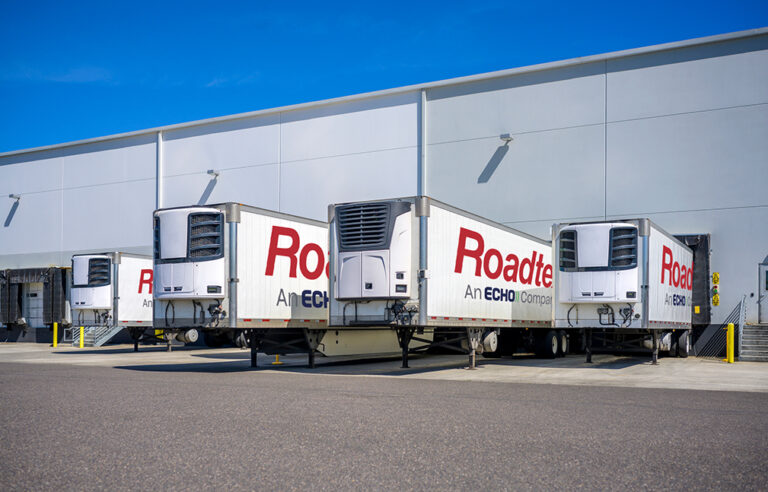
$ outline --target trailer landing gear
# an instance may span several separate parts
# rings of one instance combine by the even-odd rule
[[[659,337],[658,330],[652,330],[652,344],[653,342],[652,348],[653,352],[652,357],[652,365],[657,365],[658,363],[659,341]]]
[[[414,328],[397,328],[396,331],[398,342],[402,352],[402,363],[401,368],[408,368],[408,362],[409,346],[416,329]]]
[[[592,329],[585,329],[585,345],[586,359],[585,363],[592,363]]]
[[[483,329],[473,328],[467,328],[467,337],[469,344],[469,365],[467,369],[472,370],[476,369],[476,358],[477,350],[482,342]]]

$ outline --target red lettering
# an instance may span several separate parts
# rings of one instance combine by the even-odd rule
[[[300,253],[299,264],[302,275],[308,279],[313,280],[319,278],[323,271],[325,262],[324,254],[321,247],[317,244],[313,243],[307,243],[302,249]],[[317,257],[317,264],[314,270],[309,270],[307,262],[308,254],[313,251],[314,251]]]
[[[545,288],[548,288],[552,286],[552,278],[553,268],[551,264],[548,264],[544,266],[542,277],[542,283]]]
[[[502,271],[503,264],[501,254],[498,250],[494,249],[489,249],[485,255],[483,261],[484,271],[486,275],[491,279],[496,279],[501,275]],[[496,271],[491,271],[489,266],[491,258],[496,258]]]
[[[662,262],[661,281],[662,285],[665,281],[665,272],[668,272],[670,280],[670,286],[672,281],[672,266],[673,260],[672,253],[671,249],[666,246],[663,246],[662,253]]]
[[[671,286],[679,287],[688,290],[692,290],[693,276],[693,264],[689,267],[681,264],[674,260],[672,251],[668,246],[663,246],[662,251],[662,259],[661,284],[667,283]],[[666,279],[668,274],[668,282]]]
[[[153,269],[142,269],[140,273],[140,278],[138,288],[138,293],[141,294],[143,290],[142,286],[147,284],[148,288],[149,294],[152,294],[153,286]]]
[[[480,276],[482,263],[481,256],[484,249],[484,242],[482,237],[480,234],[462,227],[460,228],[455,268],[455,273],[462,273],[463,261],[465,256],[475,259],[475,276]],[[466,243],[468,238],[477,242],[477,246],[476,249],[468,249]]]
[[[506,256],[506,261],[510,263],[504,267],[504,279],[507,281],[517,281],[519,259],[515,254],[512,253]]]
[[[470,258],[475,260],[474,267],[474,276],[481,276],[481,272],[491,280],[499,278],[502,274],[505,281],[518,282],[525,284],[539,286],[543,285],[548,288],[552,286],[552,265],[544,262],[544,254],[533,250],[530,258],[523,258],[521,262],[519,258],[515,253],[508,253],[505,258],[498,249],[491,248],[484,252],[485,243],[482,235],[474,231],[461,227],[459,233],[455,265],[454,269],[455,273],[462,273],[465,259]],[[477,244],[471,245],[467,244],[469,238]]]
[[[276,226],[273,226],[268,255],[265,275],[270,276],[274,275],[274,271],[275,261],[277,256],[283,256],[289,258],[290,266],[289,277],[296,278],[296,271],[297,261],[296,254],[299,248],[300,241],[298,234],[294,229]],[[277,246],[281,235],[291,239],[290,246],[281,248]]]
[[[528,284],[530,285],[533,279],[534,270],[534,266],[536,261],[537,254],[534,250],[531,259],[525,257],[521,262],[519,279],[521,283]],[[528,268],[528,274],[525,273],[526,265]]]
[[[536,263],[536,268],[535,283],[536,287],[541,285],[540,277],[541,279],[542,268],[544,265],[542,261],[543,259],[543,254],[542,254],[538,256],[540,257]],[[536,254],[535,251],[534,254]]]

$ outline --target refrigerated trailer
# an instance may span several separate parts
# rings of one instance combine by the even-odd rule
[[[62,338],[64,328],[70,324],[71,320],[68,298],[68,290],[70,270],[67,268],[55,267],[11,269],[0,270],[0,323],[5,327],[0,334],[0,341],[24,341],[49,343],[53,341],[53,324],[57,323],[60,328],[56,338]]]
[[[693,292],[700,276],[694,276],[693,253],[688,246],[646,218],[610,221],[558,224],[553,227],[554,262],[558,267],[555,273],[555,286],[554,323],[556,328],[583,330],[587,360],[591,361],[594,338],[599,336],[599,346],[609,350],[634,349],[651,349],[655,363],[660,349],[686,357],[690,350],[690,334],[693,312],[700,312],[702,307],[693,305]]]
[[[557,335],[552,326],[553,274],[551,259],[551,243],[424,196],[340,204],[329,206],[331,248],[330,259],[331,280],[330,327],[379,326],[389,328],[397,333],[404,367],[408,367],[408,355],[438,347],[470,354],[470,368],[475,365],[475,354],[496,355],[500,338],[525,333],[524,340],[531,345],[549,345]],[[411,339],[422,343],[414,348],[410,347]]]
[[[153,262],[152,257],[118,252],[74,255],[72,261],[71,305],[73,322],[72,339],[74,344],[78,343],[81,326],[88,345],[100,346],[107,342],[124,329],[128,330],[134,342],[134,350],[138,350],[138,344],[152,324],[152,316]]]
[[[256,366],[256,352],[271,354],[308,353],[309,366],[314,366],[316,352],[324,356],[398,353],[398,344],[394,333],[366,329],[328,330],[328,267],[327,263],[328,227],[326,223],[235,203],[162,209],[154,211],[154,327],[164,329],[169,347],[172,336],[183,342],[195,342],[201,332],[210,346],[219,346],[227,342],[251,349],[251,364]]]

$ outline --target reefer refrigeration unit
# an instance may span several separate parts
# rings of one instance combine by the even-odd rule
[[[587,357],[591,355],[592,337],[599,335],[602,346],[613,349],[642,347],[653,349],[655,362],[659,349],[674,352],[686,357],[690,349],[690,332],[692,316],[692,291],[694,283],[693,256],[691,249],[648,219],[632,219],[600,222],[558,224],[553,227],[553,245],[557,268],[555,276],[555,327],[567,329],[585,329]]]
[[[134,349],[138,350],[138,342],[146,330],[152,326],[152,314],[153,264],[151,256],[146,256],[115,252],[110,253],[73,255],[72,260],[71,306],[73,315],[73,345],[79,341],[80,332],[79,327],[83,326],[87,345],[100,346],[107,342],[124,329],[128,330],[134,342]]]
[[[328,331],[327,314],[328,267],[327,262],[328,227],[326,223],[234,203],[157,210],[154,214],[154,326],[186,342],[195,341],[201,331],[209,345],[216,346],[231,341],[242,347],[250,346],[254,367],[257,350],[269,354],[307,353],[312,367],[316,352],[326,356],[390,353],[399,351],[394,333],[360,329]]]
[[[527,328],[539,328],[532,337],[542,340],[556,335],[551,328],[552,296],[551,243],[423,196],[415,197],[332,205],[329,209],[331,246],[331,280],[330,323],[333,327],[348,327],[361,325],[389,327],[398,333],[405,368],[408,354],[436,345],[460,350],[470,354],[470,366],[474,365],[475,353],[497,353],[498,336],[503,328],[523,331]],[[426,345],[409,350],[408,342],[414,337]],[[424,332],[432,332],[433,340],[419,338]]]
[[[44,268],[33,268],[0,270],[0,322],[6,327],[0,334],[0,341],[25,341],[50,343],[53,339],[53,323],[58,323],[60,329],[56,337],[62,338],[63,330],[71,321],[67,290],[69,283],[68,279],[70,272],[69,268],[48,267]]]

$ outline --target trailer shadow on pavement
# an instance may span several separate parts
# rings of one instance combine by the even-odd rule
[[[258,355],[258,367],[254,368],[250,367],[250,355],[248,351],[229,351],[222,352],[207,351],[196,353],[192,351],[185,360],[177,363],[115,365],[120,369],[147,372],[240,372],[251,371],[256,373],[265,371],[304,374],[402,376],[437,373],[441,371],[463,369],[469,372],[467,355],[415,355],[409,358],[409,368],[402,368],[400,356],[360,357],[317,357],[315,368],[308,368],[305,355],[293,355],[281,356],[281,364],[274,365],[275,357],[262,354]],[[593,364],[585,363],[583,356],[576,355],[555,359],[538,359],[530,357],[478,358],[476,370],[480,376],[484,368],[507,369],[513,371],[517,368],[527,370],[553,370],[566,372],[570,369],[587,370],[620,370],[635,366],[650,364],[649,358],[640,356],[595,356]],[[203,362],[212,359],[217,362]]]

